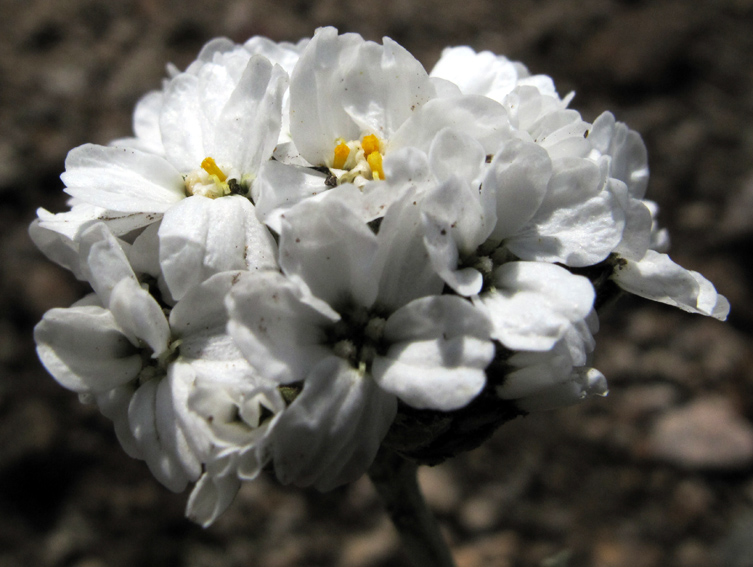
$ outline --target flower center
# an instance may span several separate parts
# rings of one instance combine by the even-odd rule
[[[167,350],[155,358],[152,349],[145,345],[143,345],[140,351],[142,362],[142,368],[137,378],[138,383],[141,384],[153,379],[162,379],[167,375],[168,367],[179,356],[179,349],[182,339],[173,339],[168,346]]]
[[[245,194],[248,189],[248,180],[243,179],[240,181],[234,176],[228,176],[227,171],[230,171],[230,167],[220,168],[212,157],[206,157],[202,162],[200,168],[193,171],[184,177],[184,181],[187,195],[198,195],[214,199],[215,198],[226,196],[233,194]]]
[[[333,325],[328,331],[328,342],[332,347],[334,354],[346,360],[355,368],[363,372],[368,371],[374,358],[384,350],[383,335],[385,319],[364,308],[350,308],[340,310],[342,319]]]
[[[334,172],[339,183],[353,183],[360,187],[370,180],[385,180],[382,164],[384,143],[374,134],[364,136],[361,140],[347,141],[341,138],[335,140],[335,145],[331,168],[335,170],[342,170],[342,172]]]

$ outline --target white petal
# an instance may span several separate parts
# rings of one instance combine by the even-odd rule
[[[439,60],[431,71],[431,77],[440,77],[451,81],[459,85],[464,94],[480,94],[501,102],[506,95],[516,86],[518,77],[517,68],[508,60],[504,57],[495,55],[487,51],[476,54],[469,46],[453,47],[444,49]]]
[[[651,213],[643,201],[637,199],[629,198],[623,206],[625,213],[625,227],[621,242],[612,251],[629,260],[640,260],[649,248],[651,244],[651,240],[653,220]],[[616,181],[611,179],[610,182]]]
[[[169,405],[158,417],[158,427],[162,428],[160,435],[166,446],[179,457],[183,467],[191,479],[195,480],[201,473],[201,462],[208,460],[212,452],[212,438],[208,423],[189,407],[189,399],[196,386],[196,377],[193,366],[184,359],[180,357],[168,365],[167,376],[164,380],[164,402]]]
[[[448,98],[460,96],[463,94],[457,84],[448,80],[438,77],[430,76],[433,85],[436,91],[437,98]]]
[[[155,222],[142,231],[140,235],[134,240],[133,244],[128,251],[128,259],[134,271],[140,274],[147,274],[155,278],[161,277],[161,270],[159,260],[159,244],[158,233],[160,226],[160,222]]]
[[[320,490],[328,490],[357,479],[368,469],[395,416],[397,406],[395,397],[380,390],[372,380],[352,368],[343,360],[332,356],[323,360],[313,368],[306,378],[303,391],[281,415],[273,434],[272,456],[277,477],[284,484],[303,486],[313,485]]]
[[[438,133],[432,142],[428,154],[433,173],[439,181],[444,181],[453,176],[457,177],[471,184],[480,179],[481,172],[484,166],[486,155],[483,147],[473,138],[452,128],[445,128]]]
[[[636,295],[674,306],[689,312],[711,316],[720,320],[726,320],[729,310],[729,303],[725,297],[717,293],[712,283],[697,272],[686,270],[672,261],[668,255],[649,250],[641,261],[628,261],[623,265],[617,267],[612,277],[621,288]]]
[[[177,303],[170,313],[170,327],[174,336],[180,339],[180,352],[182,358],[195,360],[197,364],[205,364],[220,373],[224,371],[232,375],[232,365],[242,363],[243,367],[237,370],[246,375],[249,370],[245,360],[232,339],[227,333],[226,328],[229,319],[225,305],[225,298],[239,277],[241,272],[225,272],[215,275],[193,289]],[[216,361],[227,362],[230,366],[215,366]]]
[[[390,151],[407,146],[413,146],[428,152],[432,141],[437,133],[444,128],[449,127],[459,131],[480,143],[486,154],[493,154],[504,141],[512,137],[508,116],[503,106],[487,97],[475,95],[451,98],[435,99],[428,102],[415,112],[400,128],[390,140]]]
[[[82,227],[94,221],[100,221],[107,225],[114,235],[121,236],[159,220],[162,215],[155,213],[125,213],[112,211],[83,202],[76,202],[69,211],[55,214],[50,213],[41,207],[37,212],[41,227],[61,234],[72,240],[76,238]]]
[[[203,527],[209,527],[232,503],[240,487],[240,480],[233,474],[221,476],[213,476],[208,473],[204,473],[194,487],[187,503],[186,516]]]
[[[179,456],[170,450],[171,445],[169,431],[170,425],[164,427],[164,422],[173,415],[169,402],[169,387],[166,380],[153,379],[142,384],[135,393],[131,401],[128,413],[131,430],[143,454],[148,467],[157,480],[174,492],[182,491],[190,479],[180,460]],[[177,423],[173,422],[172,427],[176,427]],[[167,432],[167,439],[162,437]]]
[[[231,270],[255,270],[276,269],[276,245],[268,230],[256,218],[253,205],[245,197],[231,196],[216,199],[194,196],[185,199],[165,215],[159,230],[159,257],[164,278],[174,299],[179,300],[192,288],[219,272]]]
[[[78,246],[72,239],[58,232],[49,229],[42,226],[42,215],[47,212],[40,208],[38,211],[40,218],[33,220],[29,227],[29,235],[31,239],[37,247],[47,258],[72,272],[76,278],[82,280],[87,279],[80,267],[80,260]]]
[[[535,127],[541,117],[558,111],[566,107],[572,96],[566,97],[562,100],[554,93],[547,95],[543,94],[537,86],[520,84],[504,99],[504,106],[508,110],[511,122],[519,131],[527,132]]]
[[[626,183],[631,197],[641,200],[645,194],[649,176],[647,150],[640,135],[627,127],[624,123],[616,122],[614,116],[609,112],[605,112],[595,119],[587,139],[593,146],[596,151],[602,155],[610,155],[612,159],[612,176]]]
[[[135,281],[130,279],[123,279],[113,288],[110,301],[110,308],[115,319],[126,335],[135,341],[142,341],[150,347],[153,353],[153,358],[157,358],[167,351],[168,343],[170,339],[170,329],[162,309],[155,299]]]
[[[280,267],[290,280],[305,285],[313,295],[323,300],[336,309],[344,302],[352,301],[361,306],[370,306],[376,297],[378,281],[374,277],[372,267],[377,250],[377,238],[356,212],[338,199],[325,199],[320,204],[305,200],[285,215],[280,240]]]
[[[209,135],[202,126],[203,110],[199,96],[199,78],[187,73],[183,73],[171,80],[164,92],[164,100],[160,120],[160,126],[166,158],[180,173],[187,173],[199,167],[203,159],[209,155],[205,148],[205,140]]]
[[[494,337],[512,350],[528,350],[543,351],[551,349],[557,340],[561,338],[574,323],[585,318],[591,310],[595,294],[590,281],[584,277],[575,275],[556,265],[538,262],[510,262],[497,269],[494,274],[495,289],[480,295],[476,301],[484,307],[494,326]]]
[[[273,66],[264,56],[254,55],[250,60],[240,80],[223,109],[215,125],[214,145],[208,151],[218,162],[230,164],[245,175],[258,173],[261,163],[269,159],[278,140],[280,130],[282,97],[287,85],[287,75],[281,67]]]
[[[253,54],[259,54],[265,56],[273,63],[280,65],[289,75],[298,61],[301,52],[309,40],[305,39],[296,44],[285,42],[274,42],[262,36],[255,36],[244,43],[243,48]]]
[[[325,339],[322,327],[331,324],[332,320],[302,301],[302,291],[280,274],[271,272],[256,274],[242,273],[228,295],[227,303],[230,319],[228,330],[249,362],[267,379],[283,383],[300,381],[315,364],[329,353],[329,349],[321,345]]]
[[[557,209],[573,207],[591,198],[599,195],[604,188],[606,180],[606,172],[600,165],[588,159],[574,158],[565,158],[552,161],[552,175],[548,184],[546,196],[541,206],[541,213],[548,213]]]
[[[159,117],[163,102],[163,93],[160,91],[152,91],[143,96],[137,103],[134,112],[133,124],[134,132],[139,140],[144,144],[144,147],[156,154],[160,154],[164,152],[159,124]]]
[[[546,149],[552,160],[568,157],[586,158],[592,149],[585,135],[590,125],[582,120],[580,115],[576,110],[562,108],[544,115],[528,128],[528,132],[536,142]]]
[[[159,117],[163,102],[163,91],[151,91],[145,95],[138,101],[134,110],[133,123],[135,138],[125,138],[112,141],[109,146],[129,147],[157,155],[164,155],[164,151],[159,123]]]
[[[488,319],[465,300],[452,296],[435,296],[416,300],[397,311],[389,318],[385,327],[385,339],[392,343],[386,355],[375,359],[373,366],[374,377],[381,387],[394,394],[413,407],[450,411],[467,405],[480,391],[486,383],[485,369],[494,357],[495,349],[490,339],[491,325]]]
[[[238,48],[236,43],[226,37],[217,37],[206,43],[201,49],[196,60],[187,67],[186,72],[193,73],[202,68],[204,63],[208,63],[213,61],[225,54],[233,51]]]
[[[384,166],[385,176],[389,183],[400,183],[409,185],[426,183],[432,181],[433,177],[427,154],[419,149],[411,147],[405,147],[391,152],[385,157]]]
[[[407,191],[413,191],[417,198],[437,182],[431,172],[427,156],[423,151],[410,147],[405,147],[389,153],[385,156],[384,169],[386,181],[375,181],[369,182],[362,188],[363,196],[362,205],[365,211],[364,222],[368,222],[384,216],[387,209]],[[337,189],[343,188],[342,184]]]
[[[120,281],[127,279],[138,282],[128,260],[126,250],[128,245],[115,237],[104,223],[96,223],[82,232],[79,239],[79,247],[82,263],[81,268],[86,278],[104,305],[109,306],[112,290]]]
[[[39,357],[45,367],[62,386],[77,392],[100,392],[109,390],[136,378],[142,366],[141,356],[116,323],[111,313],[100,307],[89,306],[49,310],[33,331]]]
[[[252,193],[256,206],[256,213],[262,221],[279,234],[282,229],[282,216],[292,207],[301,201],[319,194],[329,189],[325,184],[327,176],[323,173],[299,166],[286,165],[277,161],[267,161],[261,167],[259,175],[252,185]]]
[[[279,162],[282,164],[300,166],[310,168],[311,164],[301,156],[297,149],[292,141],[288,139],[284,141],[280,141],[274,150],[272,156],[274,161]],[[256,203],[256,194],[252,193],[255,201]],[[281,139],[285,134],[281,133]],[[283,121],[285,118],[283,115]],[[285,109],[283,111],[285,114]]]
[[[464,94],[480,94],[500,102],[519,84],[531,84],[536,86],[545,94],[556,95],[552,80],[548,76],[542,75],[531,77],[528,71],[522,64],[512,62],[505,57],[496,55],[488,51],[477,53],[467,46],[445,48],[439,60],[431,72],[431,77],[441,77],[459,85]]]
[[[377,238],[379,247],[375,263],[374,273],[380,272],[377,303],[388,310],[392,311],[419,297],[441,293],[443,283],[432,265],[422,238],[423,227],[420,214],[420,199],[414,190],[404,190],[401,198],[392,203],[383,218]]]
[[[185,197],[185,189],[181,175],[171,164],[161,157],[133,149],[101,146],[86,144],[70,151],[66,160],[66,172],[60,175],[65,184],[67,193],[88,203],[116,211],[132,213],[162,213]]]
[[[593,265],[603,260],[614,250],[621,240],[624,228],[624,213],[612,194],[605,192],[597,197],[592,198],[575,208],[553,211],[546,218],[534,219],[533,226],[505,242],[509,249],[520,258],[533,261],[558,262],[574,267]]]
[[[494,157],[482,184],[482,192],[490,192],[495,195],[497,223],[491,235],[492,239],[501,240],[515,234],[532,218],[544,199],[552,170],[551,160],[545,150],[536,144],[515,139],[506,143]]]
[[[501,385],[496,388],[498,395],[504,399],[519,399],[528,397],[571,380],[574,367],[585,367],[595,346],[593,335],[598,329],[598,319],[594,310],[583,320],[575,323],[566,331],[561,339],[549,351],[521,351],[515,353],[507,359],[507,365],[515,370],[507,371]]]
[[[550,180],[545,198],[534,216],[517,234],[506,241],[508,248],[519,257],[533,261],[559,262],[574,267],[592,265],[605,259],[622,239],[625,223],[625,213],[617,197],[607,184],[606,170],[588,160],[574,159],[555,163],[555,173]]]
[[[102,414],[113,422],[114,430],[117,438],[124,450],[130,457],[143,460],[143,454],[131,432],[128,420],[128,408],[135,389],[134,383],[130,383],[99,393],[95,393],[96,402]]]
[[[509,360],[510,365],[518,368],[505,375],[503,383],[496,388],[497,395],[503,399],[518,399],[527,397],[567,381],[573,370],[573,361],[563,341],[559,341],[551,350],[540,352],[517,352]]]
[[[375,379],[381,388],[395,395],[410,406],[420,409],[432,409],[444,411],[452,411],[466,406],[483,388],[486,382],[485,368],[494,355],[494,348],[491,342],[468,338],[456,338],[446,341],[425,341],[408,343],[398,350],[394,346],[386,356],[376,358],[373,363],[373,371]],[[449,367],[443,365],[447,353],[461,353],[465,356],[464,365]]]
[[[480,291],[483,281],[481,273],[473,267],[458,269],[460,255],[473,254],[486,239],[494,222],[495,212],[493,207],[484,207],[477,190],[456,177],[452,177],[428,193],[422,205],[422,217],[424,229],[424,242],[434,268],[442,279],[458,293],[467,296],[474,295]]]

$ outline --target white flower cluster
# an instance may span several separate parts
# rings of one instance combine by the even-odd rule
[[[447,48],[431,74],[399,44],[385,37],[382,45],[327,27],[296,45],[255,38],[240,46],[225,39],[211,41],[184,73],[172,68],[160,91],[149,93],[136,105],[134,135],[105,147],[87,144],[69,152],[63,177],[72,208],[56,215],[41,209],[29,232],[42,252],[92,286],[94,292],[69,308],[50,310],[34,330],[40,359],[56,380],[109,417],[126,452],[145,461],[160,482],[176,492],[195,482],[187,514],[206,526],[228,507],[240,485],[271,463],[280,482],[327,490],[360,477],[369,466],[401,409],[453,412],[471,404],[481,393],[525,411],[563,406],[607,390],[603,374],[588,365],[598,324],[594,306],[616,288],[723,320],[730,305],[701,274],[684,270],[663,253],[668,238],[654,223],[656,207],[643,198],[649,175],[641,137],[606,112],[590,124],[568,106],[572,96],[560,97],[549,76],[531,75],[521,63],[466,47]]]

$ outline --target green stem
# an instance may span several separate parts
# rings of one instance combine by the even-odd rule
[[[414,567],[456,567],[450,552],[439,529],[438,523],[426,504],[417,482],[417,465],[395,453],[382,447],[368,473],[384,504],[391,519],[401,538],[404,549]]]

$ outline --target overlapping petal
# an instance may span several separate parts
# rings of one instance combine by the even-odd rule
[[[34,336],[39,357],[45,367],[64,388],[79,392],[97,392],[110,390],[135,378],[141,369],[142,361],[135,345],[131,343],[108,310],[94,306],[49,310],[40,323],[35,327]]]
[[[338,319],[336,314],[326,315],[303,301],[303,291],[279,273],[269,272],[260,274],[241,274],[227,298],[227,306],[230,314],[229,331],[246,358],[267,378],[282,383],[300,381],[317,362],[330,354],[322,344],[325,338],[321,327]]]
[[[373,370],[374,378],[381,388],[394,394],[413,407],[450,411],[467,405],[480,391],[486,383],[485,369],[494,357],[495,349],[491,339],[491,322],[468,302],[458,297],[446,296],[432,296],[415,300],[398,310],[387,320],[384,331],[390,346],[385,355],[375,358]]]
[[[66,160],[66,172],[60,176],[66,185],[65,191],[74,197],[96,206],[124,213],[162,213],[185,197],[185,190],[180,173],[173,165],[160,156],[134,149],[117,147],[108,147],[86,144],[70,151]]]
[[[577,276],[556,265],[540,262],[508,262],[494,272],[494,288],[473,300],[484,309],[494,325],[493,337],[512,350],[549,350],[574,324],[584,319],[591,310],[595,295],[591,283],[584,276]]]
[[[193,196],[184,200],[166,214],[159,228],[159,262],[166,283],[174,300],[179,300],[192,288],[219,272],[234,270],[259,270],[276,269],[276,244],[267,230],[257,219],[253,205],[245,197],[235,196],[212,199],[199,196]]]
[[[362,475],[373,459],[396,414],[397,405],[395,397],[382,390],[371,380],[366,379],[345,361],[332,355],[319,361],[307,374],[302,392],[284,413],[275,427],[272,454],[278,479],[284,484],[292,483],[301,486],[313,485],[321,490],[328,490],[356,479]]]

